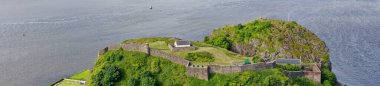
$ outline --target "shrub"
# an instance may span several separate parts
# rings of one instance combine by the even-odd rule
[[[150,69],[152,73],[159,73],[160,71],[160,65],[159,67],[160,61],[157,59],[152,59],[151,66],[150,65],[151,69]]]
[[[330,82],[332,81],[326,80],[323,81],[323,86],[332,86],[332,84]]]
[[[143,77],[141,80],[141,86],[155,86],[156,82],[157,81],[153,78],[151,77]]]
[[[122,60],[123,56],[123,49],[121,48],[115,51],[116,52],[112,52],[110,53],[105,55],[106,61],[113,62]]]
[[[322,68],[322,71],[321,76],[322,80],[320,81],[324,81],[324,84],[326,80],[327,81],[332,85],[335,85],[336,83],[335,84],[336,80],[336,75],[326,68]]]
[[[257,55],[255,56],[253,56],[252,61],[254,63],[264,62],[264,60]]]
[[[130,80],[129,78],[126,86],[136,86],[137,84],[137,82],[138,80],[134,78],[130,78]]]
[[[145,66],[147,61],[147,57],[146,59],[147,55],[143,53],[139,53],[137,54],[133,54],[132,56],[133,58],[128,59],[130,60],[129,63],[130,61],[132,65],[130,66],[134,66],[132,67],[137,69]]]
[[[284,70],[293,71],[298,71],[302,70],[301,66],[292,64],[277,64],[276,67]]]
[[[294,85],[305,86],[314,86],[314,82],[311,80],[307,78],[303,77],[294,77],[296,78],[291,78],[290,83]]]
[[[211,39],[205,39],[205,42],[212,45],[227,49],[230,49],[232,45],[232,42],[224,35],[220,35],[222,36],[218,36]]]
[[[211,62],[215,61],[215,60],[213,56],[213,55],[208,52],[197,52],[193,53],[188,53],[185,58],[185,59],[190,61],[205,62]]]
[[[285,84],[287,80],[287,78],[279,76],[280,75],[270,75],[266,77],[265,77],[263,81],[262,82],[264,86],[285,86]]]

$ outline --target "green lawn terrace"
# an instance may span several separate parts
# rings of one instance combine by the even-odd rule
[[[91,70],[90,69],[86,69],[88,70],[85,70],[81,72],[75,74],[67,78],[63,79],[62,78],[59,82],[58,80],[57,83],[52,85],[53,86],[84,86],[86,85],[86,81],[89,81],[90,79],[91,74]]]
[[[63,80],[53,86],[85,86],[85,81],[78,80],[68,79],[63,79]]]
[[[249,63],[253,63],[249,60],[253,58],[249,57],[246,57],[241,55],[219,47],[204,43],[205,42],[195,41],[191,41],[191,46],[196,47],[195,50],[177,51],[172,51],[169,47],[174,44],[176,40],[180,40],[182,39],[167,37],[158,37],[154,38],[143,38],[131,40],[127,40],[122,43],[148,43],[150,48],[160,50],[169,54],[171,54],[181,58],[185,58],[189,53],[206,52],[211,53],[215,60],[212,62],[206,62],[192,61],[192,65],[211,65],[209,64],[216,65],[235,65],[244,64],[245,61],[249,61]]]

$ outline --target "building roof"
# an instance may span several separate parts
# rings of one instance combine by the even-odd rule
[[[190,41],[175,41],[176,45],[190,45],[191,44]]]
[[[299,59],[287,59],[279,58],[281,59],[277,59],[276,62],[276,63],[281,64],[301,64],[301,60]]]

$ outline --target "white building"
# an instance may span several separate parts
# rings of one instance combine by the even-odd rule
[[[175,41],[174,46],[175,47],[190,47],[191,45],[190,41]]]

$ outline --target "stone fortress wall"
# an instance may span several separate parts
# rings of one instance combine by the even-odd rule
[[[184,59],[179,57],[177,57],[174,55],[169,54],[161,51],[160,50],[152,49],[151,48],[150,55],[159,57],[172,61],[172,62],[186,66],[188,66],[190,63],[190,61]]]
[[[321,81],[321,71],[319,66],[315,64],[309,64],[307,65],[302,65],[302,66],[310,68],[312,70],[306,71],[285,71],[285,75],[292,78],[297,77],[303,76],[310,79],[320,83]]]
[[[250,70],[258,70],[274,68],[276,65],[275,61],[263,63],[248,64],[238,65],[223,66],[217,65],[210,65],[204,66],[196,65],[192,65],[190,61],[184,59],[164,52],[156,49],[151,49],[148,44],[135,44],[132,43],[128,44],[116,44],[110,45],[100,50],[99,50],[98,54],[99,56],[104,54],[105,53],[110,50],[116,50],[120,48],[123,48],[123,50],[128,51],[137,51],[144,52],[150,55],[166,59],[178,64],[184,65],[186,68],[186,75],[196,77],[200,79],[208,80],[209,78],[210,73],[219,73],[224,74],[240,72]],[[289,77],[291,77],[304,76],[317,82],[320,82],[320,76],[321,72],[318,67],[318,66],[311,65],[312,71],[285,71],[285,74]],[[170,44],[169,47],[170,49]]]

